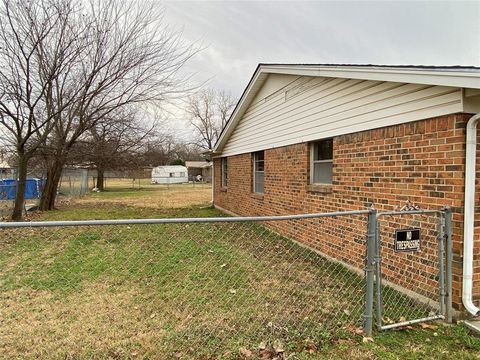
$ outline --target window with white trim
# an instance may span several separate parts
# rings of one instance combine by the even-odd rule
[[[253,192],[255,193],[259,193],[263,194],[264,192],[264,151],[260,151],[253,153]]]
[[[222,158],[221,159],[221,187],[227,187],[228,181],[228,158],[224,157]]]
[[[310,169],[310,184],[332,184],[333,164],[333,139],[326,139],[324,140],[318,141],[311,144]]]

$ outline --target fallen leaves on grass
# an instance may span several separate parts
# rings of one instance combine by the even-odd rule
[[[275,340],[273,344],[273,349],[274,349],[276,353],[283,353],[285,351],[283,343],[279,340]]]
[[[421,323],[420,325],[422,329],[426,329],[437,330],[438,328],[438,326],[436,325],[425,323]]]
[[[277,358],[277,354],[274,350],[268,349],[262,349],[264,350],[260,350],[258,356],[259,354],[260,359],[273,359]]]
[[[312,341],[307,339],[305,342],[305,349],[308,353],[312,354],[316,352],[318,349],[317,345]]]
[[[253,352],[250,350],[246,348],[243,347],[239,349],[239,351],[240,355],[247,359],[252,358],[253,356]]]
[[[382,319],[383,323],[388,324],[393,324],[394,322],[391,318],[387,317],[383,317]]]
[[[364,335],[365,333],[363,327],[357,327],[353,325],[351,325],[347,327],[346,330],[352,334],[357,335]]]

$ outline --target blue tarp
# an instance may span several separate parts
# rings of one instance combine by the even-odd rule
[[[26,179],[25,199],[35,199],[40,197],[44,186],[47,179],[31,178]],[[0,200],[14,200],[16,195],[17,180],[13,179],[0,179]]]

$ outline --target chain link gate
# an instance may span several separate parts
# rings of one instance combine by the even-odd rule
[[[374,251],[373,257],[370,253],[371,268],[375,267],[375,317],[378,330],[386,330],[434,320],[444,319],[451,323],[452,264],[451,209],[447,207],[441,210],[424,210],[408,205],[403,211],[382,212],[376,213],[371,227],[375,229],[374,244],[370,244]]]

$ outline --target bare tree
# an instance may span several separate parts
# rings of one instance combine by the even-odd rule
[[[104,175],[106,171],[113,170],[134,170],[141,169],[144,165],[143,160],[143,155],[146,149],[146,145],[155,135],[156,122],[149,126],[143,125],[141,121],[137,118],[135,109],[129,111],[122,109],[96,123],[83,138],[78,141],[74,148],[71,155],[70,161],[76,164],[82,164],[97,169],[97,180],[96,187],[100,190],[104,190]]]
[[[142,155],[142,162],[145,167],[153,167],[167,164],[174,159],[178,157],[177,152],[177,141],[172,134],[163,134],[159,136],[158,135],[148,141],[145,145],[145,150]]]
[[[69,86],[55,88],[56,92],[46,94],[46,101],[52,108],[56,109],[57,119],[51,136],[45,139],[43,152],[47,168],[47,182],[40,203],[40,210],[53,210],[61,172],[75,143],[87,131],[93,136],[107,137],[106,131],[113,131],[112,136],[118,136],[118,129],[111,123],[117,116],[111,116],[122,108],[137,104],[149,104],[153,106],[185,90],[185,80],[177,75],[185,63],[197,51],[192,47],[182,45],[180,33],[172,31],[163,24],[161,11],[151,2],[138,3],[126,0],[93,0],[82,10],[89,16],[71,17],[72,26],[77,26],[81,32],[87,26],[89,30],[78,44],[79,49],[85,49],[63,76],[75,80],[69,82]],[[76,95],[66,108],[57,99],[69,98],[70,94]],[[127,133],[121,133],[128,138]],[[97,124],[101,127],[100,133]],[[124,125],[121,121],[119,127]]]
[[[204,149],[212,149],[228,119],[237,101],[230,94],[223,91],[217,91],[210,89],[205,89],[191,96],[190,96],[186,110],[189,121],[195,132],[195,144]]]
[[[54,0],[40,0],[36,1],[20,0],[14,1],[2,0],[0,4],[0,130],[3,143],[7,143],[16,151],[18,181],[16,198],[12,216],[12,220],[20,220],[22,216],[28,163],[35,152],[46,140],[54,126],[57,114],[68,103],[63,103],[54,109],[45,101],[45,97],[53,92],[55,87],[63,86],[60,74],[68,68],[77,55],[77,48],[73,45],[74,41],[68,20],[77,10],[70,1]]]

